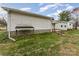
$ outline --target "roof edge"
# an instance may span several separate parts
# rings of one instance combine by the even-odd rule
[[[14,12],[20,13],[23,14],[29,14],[33,16],[42,17],[42,18],[51,19],[53,17],[50,17],[38,14],[25,11],[13,8],[4,7],[0,7],[3,8],[5,10],[9,12],[9,11]]]

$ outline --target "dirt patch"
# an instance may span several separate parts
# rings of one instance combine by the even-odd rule
[[[78,50],[77,46],[74,46],[76,45],[69,43],[67,43],[63,45],[60,45],[60,49],[59,54],[61,55],[68,56],[72,56],[79,55],[78,53],[79,51],[78,52],[79,48]]]

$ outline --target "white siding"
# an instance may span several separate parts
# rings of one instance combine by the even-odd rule
[[[79,27],[76,28],[79,30]]]
[[[67,30],[67,24],[65,23],[58,23],[55,25],[55,29],[63,30]],[[61,28],[61,26],[62,26],[62,27]],[[66,26],[66,27],[65,28],[65,26]]]
[[[29,15],[29,16],[16,13],[11,13],[11,17],[10,21],[11,19],[10,31],[15,31],[15,27],[20,25],[24,25],[28,26],[26,25],[33,26],[35,29],[36,30],[49,29],[51,30],[52,29],[52,25],[50,21],[50,20],[36,17],[33,17]]]
[[[68,22],[68,26],[67,24],[68,28],[69,29],[73,29],[73,24]]]
[[[62,30],[73,29],[73,24],[68,22],[63,22],[65,23],[61,22],[63,23],[56,23],[55,28],[56,29]],[[61,26],[62,24],[62,28]],[[65,28],[65,26],[66,26],[66,27]]]

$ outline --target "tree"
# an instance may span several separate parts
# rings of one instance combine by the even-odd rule
[[[4,18],[2,20],[0,17],[0,22],[1,26],[7,26],[7,24]]]
[[[71,15],[70,11],[61,11],[63,12],[59,13],[59,20],[62,21],[67,21],[71,20]]]
[[[76,17],[75,22],[74,26],[75,24],[75,28],[76,30],[78,26],[79,28],[79,7],[75,8],[72,10],[72,12]]]

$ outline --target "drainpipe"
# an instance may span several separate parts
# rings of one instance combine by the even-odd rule
[[[15,39],[11,37],[10,31],[8,31],[8,38],[13,41],[17,41]]]
[[[52,24],[52,23],[54,19],[55,18],[51,18],[51,22],[52,26],[54,25],[54,27],[53,29],[52,27],[52,31],[54,28],[54,31],[55,33],[55,23]]]
[[[10,26],[11,28],[11,18],[8,10],[8,21],[7,19],[8,23],[8,29],[9,27],[8,34],[8,38],[13,41],[17,41],[15,39],[11,37]]]

